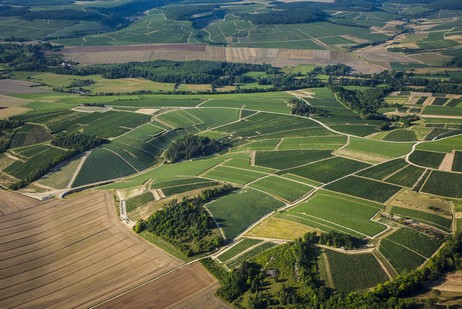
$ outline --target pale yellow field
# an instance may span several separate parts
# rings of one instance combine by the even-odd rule
[[[248,232],[247,231],[246,236],[262,237],[288,240],[292,240],[302,236],[308,232],[317,231],[317,230],[308,226],[291,221],[274,217],[270,217],[259,224]]]
[[[166,83],[156,82],[140,78],[122,78],[120,79],[100,79],[94,84],[89,87],[93,93],[108,93],[112,92],[122,93],[126,93],[144,90],[151,91],[174,91],[174,83]]]

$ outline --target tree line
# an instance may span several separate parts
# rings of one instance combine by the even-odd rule
[[[84,152],[97,147],[109,141],[100,137],[94,136],[90,136],[83,134],[78,133],[76,134],[72,133],[59,137],[51,142],[52,145],[57,146],[63,148],[74,150],[80,153]]]
[[[291,98],[290,103],[292,105],[291,114],[302,116],[310,117],[314,115],[321,117],[328,117],[332,114],[328,111],[318,107],[312,106],[299,99],[292,99]]]
[[[362,91],[358,90],[349,90],[345,88],[339,86],[333,85],[329,85],[328,88],[333,92],[337,99],[349,108],[359,114],[360,117],[364,119],[380,119],[385,118],[379,114],[377,110],[380,108],[386,107],[389,105],[383,101],[384,95],[390,90],[383,88],[373,88]]]
[[[275,10],[271,10],[267,12],[263,13],[255,14],[240,14],[239,16],[244,19],[251,22],[253,24],[288,24],[307,23],[323,21],[326,19],[327,15],[322,10],[306,6],[302,4],[296,3],[291,3],[289,4],[276,4]]]
[[[12,139],[13,139],[16,129],[22,126],[23,122],[18,120],[2,119],[4,120],[0,120],[0,153],[2,153],[6,151],[9,147]]]
[[[199,254],[212,251],[225,243],[221,234],[213,234],[212,230],[217,228],[213,219],[203,206],[207,202],[232,192],[236,189],[230,185],[224,185],[217,188],[209,189],[202,191],[200,195],[192,198],[185,198],[180,201],[174,200],[168,203],[160,210],[155,212],[146,220],[139,220],[134,227],[134,231],[139,233],[145,230],[163,238],[177,247],[188,257]]]

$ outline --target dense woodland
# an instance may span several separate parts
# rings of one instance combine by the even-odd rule
[[[198,196],[180,201],[175,200],[169,203],[162,209],[154,213],[146,220],[139,220],[134,228],[135,232],[139,233],[146,230],[162,238],[178,247],[187,257],[211,251],[224,244],[224,240],[220,233],[213,233],[212,230],[217,229],[215,222],[203,206],[207,202],[230,193],[236,189],[230,185],[223,185],[221,187],[205,190]]]
[[[172,163],[180,161],[203,156],[207,156],[219,152],[227,146],[226,145],[216,140],[213,140],[207,137],[203,137],[191,135],[187,135],[175,141],[168,150],[164,154],[165,158]]]
[[[337,99],[349,108],[357,113],[364,119],[373,119],[382,118],[377,111],[380,108],[388,106],[383,100],[383,98],[386,93],[386,89],[382,88],[376,88],[368,89],[363,91],[357,90],[348,90],[342,87],[336,86],[335,85],[329,87],[335,95]]]
[[[0,120],[0,153],[4,152],[9,148],[10,144],[15,132],[14,128],[15,129],[23,125],[23,123],[22,122],[17,120],[3,119],[4,120]]]
[[[293,106],[291,110],[291,114],[302,116],[310,117],[312,116],[327,117],[332,116],[330,112],[321,108],[310,105],[299,99],[293,99],[289,101]]]
[[[69,134],[58,138],[52,141],[51,144],[59,147],[74,150],[80,153],[86,151],[90,150],[107,142],[107,140],[99,137],[93,136],[89,136],[82,134]]]
[[[289,24],[306,23],[322,21],[326,19],[327,15],[321,10],[315,9],[310,7],[306,7],[304,4],[296,3],[291,3],[289,4],[278,4],[274,10],[265,13],[257,14],[243,14],[239,16],[244,19],[249,21],[253,24]]]

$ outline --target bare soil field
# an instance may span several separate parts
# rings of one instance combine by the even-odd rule
[[[29,100],[21,99],[9,96],[4,95],[0,95],[0,119],[5,118],[7,118],[16,115],[27,112],[27,111],[32,110],[31,109],[23,107],[23,106],[28,103],[32,101]],[[2,86],[6,89],[9,85],[5,84]],[[2,88],[1,81],[0,79],[0,89]],[[13,85],[12,87],[17,87]]]
[[[37,87],[38,85],[34,83],[23,81],[8,79],[2,79],[4,80],[0,80],[0,94],[7,95],[12,94],[35,93],[49,92],[49,90]]]
[[[356,54],[366,61],[370,64],[374,64],[383,67],[387,69],[391,69],[391,62],[416,63],[422,63],[422,62],[400,52],[388,52],[385,47],[390,43],[388,42],[382,44],[370,47],[365,48],[356,52]]]
[[[4,190],[0,190],[0,217],[2,216],[36,206],[39,202],[37,200],[17,194],[9,192]]]
[[[135,287],[180,265],[182,262],[158,249],[137,236],[117,219],[112,194],[99,192],[88,194],[80,194],[71,199],[63,201],[53,200],[45,202],[1,216],[0,225],[0,303],[1,308],[21,307],[48,308],[87,308]],[[17,196],[11,198],[22,202],[26,198]],[[1,201],[11,207],[11,203],[2,198]],[[2,197],[14,194],[2,192]]]
[[[452,167],[455,155],[455,151],[450,152],[452,153],[447,153],[445,156],[438,169],[442,171],[446,171],[450,172],[452,169]]]
[[[106,308],[110,309],[125,308],[167,308],[171,306],[177,308],[222,308],[229,307],[212,295],[217,287],[217,281],[197,262],[174,271],[153,281],[141,286],[136,289],[95,307],[98,308]],[[207,303],[201,302],[208,299]]]
[[[440,285],[434,288],[441,291],[454,292],[462,293],[462,272],[460,271],[454,273],[447,276],[446,279],[443,284]]]
[[[65,47],[62,52],[67,58],[82,64],[99,64],[122,63],[134,61],[173,60],[173,61],[202,60],[224,61],[242,63],[253,63],[260,64],[265,63],[280,67],[287,66],[295,66],[299,64],[317,64],[321,65],[334,64],[341,62],[351,66],[356,70],[365,73],[374,73],[383,71],[386,66],[378,65],[374,63],[370,63],[351,53],[339,51],[319,50],[304,50],[269,48],[229,47],[197,45],[191,44],[161,44],[157,45],[116,46],[86,47]]]
[[[388,205],[418,210],[423,211],[431,212],[428,207],[432,206],[441,209],[441,214],[450,215],[452,211],[451,203],[443,199],[437,197],[420,194],[409,190],[405,190],[391,201]]]

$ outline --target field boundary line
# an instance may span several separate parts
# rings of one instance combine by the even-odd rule
[[[429,169],[425,169],[423,173],[422,173],[414,184],[412,188],[411,187],[411,191],[415,191],[414,190],[416,187],[425,176],[428,170]],[[423,185],[422,186],[423,188]]]
[[[216,220],[212,213],[207,207],[207,205],[204,205],[204,207],[209,215],[210,216],[217,227],[220,233],[224,240],[225,239],[226,241],[226,237],[224,232],[222,228]]]
[[[395,171],[384,178],[379,180],[380,181],[386,182],[386,180],[392,177],[400,172],[411,165],[408,164],[401,168],[397,170],[395,170]],[[358,175],[356,176],[360,176],[360,177],[362,176]]]
[[[111,152],[117,156],[121,159],[128,165],[137,173],[141,172],[140,171],[130,164],[127,160],[111,149],[107,148],[101,148],[107,150]]]
[[[246,253],[265,243],[267,241],[262,241],[242,251],[236,255],[227,260],[222,262],[220,261],[221,264],[226,264],[224,263],[232,261],[234,260]],[[235,245],[226,250],[225,252],[234,247]],[[241,242],[244,240],[242,240],[237,243],[236,244],[236,245]],[[222,255],[220,254],[225,253],[223,252],[219,254]],[[218,255],[217,258],[216,256],[217,260],[218,260]]]
[[[285,138],[281,138],[277,145],[273,148],[273,151],[279,150],[279,146],[283,143],[284,139]]]
[[[243,241],[245,239],[240,240],[231,242],[231,243],[224,247],[218,252],[214,254],[211,255],[212,258],[217,259],[218,256],[222,254],[223,254]]]
[[[367,238],[372,238],[366,234],[363,233],[356,230],[352,229],[340,224],[329,221],[325,219],[320,218],[313,215],[308,214],[304,212],[301,212],[302,215],[305,216],[319,220],[323,221],[324,222],[329,223],[336,226],[352,231],[365,236]]]
[[[382,241],[385,240],[389,241],[408,250],[421,257],[425,259],[426,262],[429,259],[416,251],[404,245],[392,240],[387,238],[383,238]]]
[[[324,263],[324,270],[325,268],[327,278],[326,278],[328,282],[327,283],[329,287],[334,288],[336,288],[335,287],[331,270],[330,265],[326,252],[325,252],[321,254],[321,258],[323,259]]]
[[[85,162],[88,157],[92,152],[93,151],[86,151],[82,157],[80,162],[79,163],[79,164],[71,178],[65,189],[66,190],[70,190],[72,187],[72,185],[80,172]]]
[[[427,169],[430,170],[430,173],[428,173],[427,177],[422,184],[419,190],[419,193],[422,192],[422,188],[423,190],[428,180],[433,172],[433,170],[431,169]]]
[[[239,111],[238,118],[239,120],[242,119],[242,115],[243,111],[244,110],[246,105],[244,105],[246,104],[242,105]]]
[[[188,109],[181,109],[181,111],[182,111],[193,118],[194,118],[198,121],[200,122],[194,123],[192,124],[194,125],[198,124],[202,124],[204,123],[203,120],[188,112]],[[180,116],[184,117],[185,119],[187,118],[183,115]],[[188,120],[190,121],[189,118]]]
[[[344,230],[341,230],[341,225],[338,225],[338,227],[335,227],[335,223],[334,226],[330,226],[323,222],[315,222],[317,221],[311,218],[315,218],[318,219],[317,217],[311,216],[298,216],[292,213],[287,213],[286,216],[291,217],[292,217],[304,220],[313,221],[319,225],[325,228],[327,228],[333,230],[339,231],[343,233],[344,233]],[[326,229],[322,230],[322,228],[315,228],[325,232],[327,231]],[[365,234],[359,233],[356,235],[363,235]],[[323,220],[325,221],[329,223],[331,222],[329,221]],[[301,214],[303,213],[298,213]]]
[[[215,99],[213,98],[209,98],[203,101],[194,107],[197,108],[201,108],[202,106],[200,105],[202,105],[209,101],[213,101]]]
[[[296,166],[283,169],[278,170],[280,171],[288,171],[294,169],[300,168],[313,164],[328,160],[335,158],[335,156],[331,156],[326,158],[325,158],[314,161],[299,165]],[[302,177],[304,176],[299,176]],[[306,178],[309,179],[311,178]],[[297,151],[296,149],[295,151]],[[295,175],[297,175],[296,173]],[[315,179],[314,181],[316,181]]]
[[[378,249],[373,249],[375,250],[371,253],[375,256],[376,259],[384,270],[391,280],[392,280],[400,274],[396,271],[396,270],[391,264],[382,254]],[[393,275],[390,273],[388,268],[387,266],[387,264],[394,273]]]

